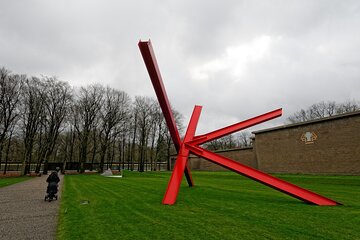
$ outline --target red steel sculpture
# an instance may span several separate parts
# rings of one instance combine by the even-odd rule
[[[264,114],[223,128],[203,135],[195,136],[195,132],[202,108],[201,106],[195,106],[184,138],[181,141],[172,112],[153,50],[150,40],[148,41],[140,41],[138,45],[145,63],[163,113],[173,142],[178,153],[174,168],[162,203],[170,205],[175,204],[184,172],[190,187],[194,185],[189,168],[187,164],[188,158],[190,153],[201,157],[230,170],[252,179],[282,192],[310,204],[321,205],[340,205],[340,203],[310,191],[297,186],[245,165],[202,148],[199,145],[258,124],[273,119],[282,115],[282,109],[278,109]]]

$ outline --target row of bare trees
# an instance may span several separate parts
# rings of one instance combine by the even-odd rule
[[[20,116],[20,111],[21,111],[19,107],[21,99],[23,86],[25,81],[25,76],[21,75],[14,75],[4,68],[0,68],[0,165],[2,161],[5,152],[5,165],[9,160],[10,148],[18,120],[19,121]]]
[[[252,146],[251,135],[251,133],[247,131],[242,131],[242,132],[225,136],[225,137],[220,138],[207,143],[206,144],[205,146],[207,149],[216,151],[217,150],[223,150],[237,148],[244,148]]]
[[[36,165],[35,172],[40,172],[42,165],[45,173],[50,162],[62,163],[64,169],[67,164],[77,163],[78,169],[81,173],[87,168],[93,169],[96,164],[97,170],[102,171],[105,164],[116,162],[133,170],[145,171],[145,165],[149,165],[152,171],[160,168],[159,163],[169,162],[171,152],[173,148],[171,140],[157,101],[149,97],[137,96],[133,102],[127,93],[97,84],[77,89],[72,88],[67,82],[60,81],[55,77],[28,77],[24,75],[13,74],[5,68],[0,68],[0,167],[6,172],[7,166],[13,162],[22,162],[22,175],[30,172],[30,166]],[[177,124],[181,127],[181,116],[178,112],[174,111]]]
[[[4,68],[0,68],[0,168],[6,172],[8,166],[15,162],[21,162],[21,170],[23,174],[28,173],[35,164],[35,172],[40,172],[41,168],[46,172],[50,163],[61,163],[64,170],[67,165],[75,164],[81,173],[86,169],[103,171],[104,165],[116,162],[124,168],[141,171],[147,170],[147,165],[152,170],[160,169],[160,163],[166,162],[169,170],[170,155],[174,153],[171,139],[159,106],[156,100],[148,97],[137,96],[133,101],[126,92],[117,90],[97,84],[74,89],[66,82],[60,81],[55,77],[29,77],[25,75],[14,74]],[[298,122],[311,120],[359,110],[359,105],[355,102],[349,102],[338,104],[334,102],[322,102],[314,105],[305,110],[300,110],[287,119],[291,122]],[[246,147],[251,145],[249,132],[241,132],[240,134],[232,135],[207,143],[205,147],[212,150],[229,149],[236,147]],[[178,126],[182,130],[182,121],[180,113],[173,111]]]
[[[340,114],[352,112],[360,110],[360,104],[354,100],[352,101],[347,101],[343,103],[336,103],[335,101],[331,101],[325,102],[323,101],[312,105],[306,109],[302,109],[288,117],[288,122],[293,123],[302,122],[329,117]]]

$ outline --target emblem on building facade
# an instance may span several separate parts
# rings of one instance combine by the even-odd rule
[[[306,132],[302,134],[301,137],[301,141],[305,142],[305,144],[313,144],[316,139],[317,139],[317,135],[313,132]]]

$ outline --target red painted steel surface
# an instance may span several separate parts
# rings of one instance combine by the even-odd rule
[[[318,205],[327,205],[329,206],[342,204],[330,199],[277,178],[270,175],[237,162],[204,149],[198,146],[204,143],[227,135],[275,118],[281,116],[283,109],[278,109],[258,116],[226,127],[209,133],[198,136],[194,136],[202,107],[200,106],[195,106],[183,141],[181,141],[176,126],[162,81],[161,77],[152,48],[150,41],[144,42],[139,41],[139,46],[155,90],[167,124],[174,143],[178,153],[177,159],[162,203],[171,205],[175,204],[184,171],[190,187],[193,183],[187,164],[188,157],[190,152],[196,155],[261,183],[308,203]]]
[[[338,205],[339,203],[330,199],[310,191],[302,188],[270,175],[235,161],[214,153],[199,147],[195,145],[189,144],[185,144],[188,149],[193,153],[198,156],[206,159],[212,162],[222,166],[228,169],[236,172],[242,175],[257,181],[263,184],[285,193],[289,195],[299,199],[305,202],[318,205]]]
[[[247,128],[278,117],[282,115],[282,110],[281,108],[258,116],[238,123],[231,125],[215,131],[202,135],[197,136],[192,143],[198,145],[217,139],[230,134]]]
[[[178,193],[182,179],[183,174],[186,167],[189,154],[189,150],[183,143],[180,148],[170,180],[163,200],[163,204],[167,204],[171,205],[175,203]],[[195,106],[188,127],[187,131],[184,137],[184,143],[192,140],[195,134],[196,128],[200,115],[202,107],[200,106]]]
[[[170,103],[167,96],[162,79],[150,40],[148,41],[139,41],[138,45],[145,63],[147,69],[155,91],[167,125],[173,142],[178,153],[180,149],[181,142],[177,127],[171,110]],[[190,171],[187,165],[185,171],[185,175],[188,183],[190,187],[195,185],[194,184]]]
[[[152,47],[151,42],[149,41],[142,42],[140,41],[138,45],[140,49],[142,55],[149,74],[151,80],[156,94],[163,113],[171,136],[177,152],[180,148],[181,142],[177,127],[173,116],[168,98],[165,90],[160,72],[158,66]]]

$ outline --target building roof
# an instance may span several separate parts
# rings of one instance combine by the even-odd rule
[[[254,134],[259,134],[267,132],[285,129],[295,127],[312,124],[322,122],[335,120],[343,118],[355,116],[360,115],[360,111],[353,111],[355,112],[346,113],[332,116],[319,119],[302,122],[284,125],[282,126],[265,129],[252,132]]]

